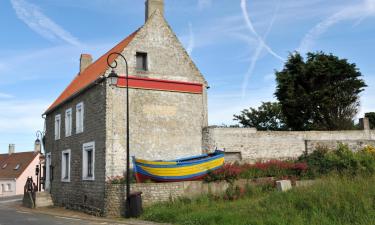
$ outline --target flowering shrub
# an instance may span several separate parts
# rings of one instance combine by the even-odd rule
[[[371,154],[375,156],[375,147],[370,145],[366,145],[360,152]]]
[[[214,171],[209,172],[207,176],[205,177],[205,181],[209,182],[218,181],[226,181],[230,183],[233,183],[234,180],[238,179],[239,174],[241,173],[242,169],[241,167],[235,164],[231,164],[227,163],[228,164],[225,164],[220,168]]]
[[[246,178],[271,177],[275,177],[279,178],[284,177],[298,177],[303,176],[306,172],[308,168],[307,164],[302,162],[296,162],[275,160],[271,160],[267,162],[257,162],[254,164],[247,164],[243,165],[244,169],[240,177],[242,178]]]
[[[249,179],[263,177],[291,178],[303,176],[306,172],[308,168],[307,164],[302,162],[295,163],[293,162],[276,160],[272,160],[267,162],[259,162],[252,164],[244,164],[242,165],[226,163],[224,166],[217,170],[211,172],[205,177],[205,181],[209,182],[216,181],[220,181],[224,180],[230,183],[239,178]]]

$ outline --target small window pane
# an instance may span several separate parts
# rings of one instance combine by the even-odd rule
[[[88,164],[87,166],[88,170],[87,173],[87,177],[92,177],[92,150],[88,150],[87,153],[87,160]]]
[[[64,179],[68,179],[69,169],[69,155],[68,153],[64,153],[65,162],[65,166]]]
[[[147,69],[147,53],[145,53],[137,52],[136,55],[136,66],[137,70],[141,70],[146,71]]]

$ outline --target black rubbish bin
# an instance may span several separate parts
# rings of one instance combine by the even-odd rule
[[[142,204],[142,198],[141,196],[142,192],[132,192],[134,193],[130,193],[129,198],[129,205],[130,209],[128,209],[128,217],[139,217],[143,211]]]

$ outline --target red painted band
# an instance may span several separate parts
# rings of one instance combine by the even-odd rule
[[[149,78],[144,78],[132,76],[129,76],[129,87],[132,88],[146,89],[155,90],[190,93],[199,94],[203,93],[203,85],[199,83],[187,82],[177,81],[165,80]],[[120,76],[118,80],[117,85],[119,87],[126,87],[126,79],[124,76]]]

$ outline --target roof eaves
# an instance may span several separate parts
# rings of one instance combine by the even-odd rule
[[[46,110],[42,115],[43,116],[44,116],[52,112],[60,106],[65,103],[69,101],[77,96],[83,92],[89,89],[102,81],[105,77],[104,75],[100,75],[96,80],[90,83],[67,98],[63,100],[58,104],[54,106],[53,107]]]

